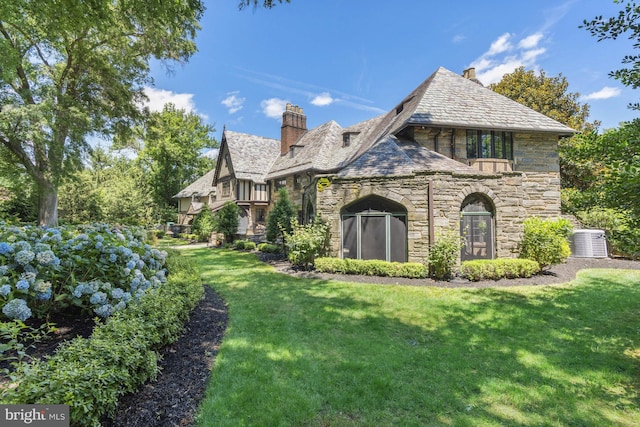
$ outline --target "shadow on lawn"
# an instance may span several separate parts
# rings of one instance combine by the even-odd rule
[[[251,255],[241,256],[234,252],[210,251],[203,266],[205,278],[230,304],[230,332],[222,344],[223,361],[215,372],[203,405],[203,418],[243,419],[250,413],[252,423],[322,425],[423,424],[570,425],[632,425],[640,419],[638,408],[637,309],[640,298],[639,277],[597,271],[582,277],[579,285],[546,287],[527,292],[511,289],[437,290],[369,285],[363,293],[353,291],[352,285],[316,279],[297,279],[275,272]],[[422,313],[406,314],[399,308],[388,307],[390,294],[406,292],[406,304],[425,308]]]

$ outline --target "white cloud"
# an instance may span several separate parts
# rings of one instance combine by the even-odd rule
[[[460,43],[466,39],[466,38],[467,37],[462,34],[458,34],[453,37],[452,42],[455,44]]]
[[[535,33],[522,39],[518,44],[518,47],[525,49],[532,49],[538,46],[538,44],[542,39],[544,34],[540,33]]]
[[[485,85],[499,82],[505,74],[513,72],[517,68],[521,66],[528,68],[538,69],[539,68],[536,62],[540,56],[547,52],[545,47],[539,47],[540,42],[544,40],[544,33],[538,32],[522,39],[516,43],[512,43],[513,35],[507,33],[503,34],[493,41],[487,51],[471,63],[471,67],[476,68],[476,74],[478,79]]]
[[[595,100],[606,99],[616,97],[621,94],[621,88],[611,87],[605,86],[600,90],[581,97],[582,100]]]
[[[486,52],[485,56],[492,56],[511,50],[513,46],[512,46],[510,42],[511,34],[506,33],[502,35],[491,44],[490,49]]]
[[[195,104],[193,100],[194,95],[186,93],[181,94],[166,90],[149,87],[145,87],[144,91],[149,100],[145,104],[149,109],[152,112],[162,111],[166,103],[173,103],[178,109],[182,109],[189,113],[196,113]]]
[[[282,114],[285,110],[287,101],[279,98],[272,98],[261,101],[261,105],[262,111],[267,117],[275,119],[281,120]]]
[[[230,92],[225,99],[220,102],[228,108],[228,113],[233,114],[237,112],[242,109],[246,98],[240,97],[238,96],[239,92]]]
[[[324,92],[316,96],[311,100],[311,104],[315,105],[316,106],[324,106],[331,105],[334,101],[334,100],[330,93],[326,92]]]

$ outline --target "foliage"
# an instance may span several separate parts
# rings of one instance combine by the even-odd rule
[[[220,210],[216,214],[215,219],[216,225],[217,223],[216,231],[223,234],[226,243],[230,243],[233,242],[234,237],[237,233],[239,222],[239,217],[240,209],[235,202],[230,201],[224,204]]]
[[[291,233],[291,221],[295,214],[295,209],[288,196],[286,188],[281,188],[278,192],[278,198],[273,208],[269,213],[267,217],[266,230],[266,237],[269,242],[276,243],[281,240],[282,240],[284,248],[284,233]]]
[[[27,349],[34,346],[43,340],[51,333],[55,332],[57,329],[52,323],[46,322],[38,327],[34,327],[28,326],[20,320],[15,319],[13,320],[0,322],[0,362],[10,361],[13,367],[17,367],[23,362],[25,357],[29,357],[26,353]],[[9,370],[5,368],[1,370],[6,374]]]
[[[149,70],[152,57],[162,61],[185,61],[197,50],[194,41],[205,6],[198,0],[160,3],[144,1],[133,3],[102,0],[87,2],[68,1],[56,2],[34,2],[26,0],[14,0],[0,4],[0,141],[13,155],[13,161],[21,164],[38,188],[40,225],[57,225],[58,190],[63,178],[81,165],[81,154],[88,150],[87,134],[100,134],[124,136],[130,131],[132,123],[143,116],[139,104],[144,98],[144,86],[150,83]]]
[[[218,143],[210,134],[215,131],[213,127],[203,123],[201,118],[197,114],[177,108],[174,104],[169,103],[164,105],[163,111],[151,113],[142,127],[137,128],[137,138],[144,144],[138,155],[137,160],[153,199],[154,204],[161,209],[170,208],[171,213],[177,209],[177,203],[173,196],[186,186],[215,166],[212,160],[202,155],[203,150],[217,147]],[[136,146],[138,142],[129,141],[129,146]],[[164,222],[172,219],[164,217],[159,220]],[[119,141],[120,146],[125,142]]]
[[[609,253],[635,259],[640,258],[640,229],[634,226],[630,220],[631,216],[628,212],[619,209],[603,208],[595,207],[588,210],[577,212],[576,216],[585,227],[604,230],[607,236],[608,248]]]
[[[616,2],[623,6],[623,9],[619,11],[617,16],[608,18],[604,18],[600,15],[590,21],[584,20],[580,27],[584,28],[590,32],[592,36],[597,37],[598,42],[609,39],[614,40],[628,32],[628,39],[633,41],[632,49],[640,49],[640,7],[634,2],[621,0]],[[618,80],[626,86],[630,86],[634,89],[640,88],[640,55],[626,55],[622,60],[622,64],[629,64],[630,66],[626,67],[610,72],[610,76]],[[633,103],[628,106],[633,109],[640,109],[640,103]]]
[[[534,70],[526,71],[523,65],[512,72],[504,75],[500,82],[489,85],[490,89],[522,104],[578,131],[593,129],[593,125],[587,122],[589,114],[589,105],[578,103],[579,93],[568,92],[569,84],[564,76],[550,77],[541,69],[538,75]]]
[[[214,214],[210,209],[205,206],[195,217],[192,223],[192,232],[197,235],[199,241],[207,241],[210,239],[211,235],[216,229],[216,218]]]
[[[24,321],[32,316],[43,317],[52,310],[62,310],[71,305],[92,312],[101,317],[107,317],[141,298],[147,290],[158,287],[166,281],[164,265],[166,254],[145,244],[146,232],[141,229],[108,226],[104,224],[98,224],[73,227],[45,228],[30,226],[10,226],[0,222],[0,305],[6,318]]]
[[[359,275],[393,277],[418,278],[423,278],[427,276],[427,270],[425,265],[420,263],[406,263],[392,262],[377,260],[344,259],[328,257],[317,257],[314,263],[316,271],[330,273]]]
[[[327,253],[329,242],[329,226],[318,217],[312,223],[303,225],[299,224],[296,218],[291,219],[291,233],[284,231],[284,239],[287,250],[287,255],[289,260],[294,266],[306,269],[311,267],[314,263],[316,257],[323,256]]]
[[[499,258],[490,260],[470,260],[462,262],[460,268],[460,274],[464,277],[472,281],[487,280],[492,280],[520,278],[529,278],[540,271],[540,266],[535,260],[524,259]]]
[[[457,264],[460,251],[463,245],[463,242],[459,234],[452,231],[445,231],[436,236],[435,242],[430,246],[428,257],[428,263],[430,275],[437,280],[444,280],[452,277],[455,268]]]
[[[103,220],[103,202],[101,190],[94,183],[93,178],[90,170],[86,169],[74,174],[60,186],[59,209],[59,216],[61,222],[75,224],[94,222]],[[120,213],[122,208],[117,209]]]
[[[246,240],[239,239],[234,241],[233,242],[233,248],[237,250],[244,250],[245,248],[245,244],[248,243]]]
[[[572,232],[572,226],[569,220],[564,218],[550,219],[544,219],[537,217],[531,217],[524,220],[524,234],[523,239],[520,244],[520,258],[529,259],[538,262],[540,268],[544,269],[552,265],[563,263],[570,256],[570,248],[568,240]]]
[[[282,248],[278,245],[267,243],[259,243],[257,247],[258,250],[264,253],[280,253]]]
[[[196,271],[184,260],[169,259],[172,275],[165,285],[145,294],[137,304],[115,314],[107,321],[97,326],[89,339],[77,338],[59,348],[55,354],[46,361],[37,361],[14,374],[15,388],[5,388],[2,392],[2,403],[39,403],[47,401],[70,405],[71,425],[86,426],[98,426],[102,416],[112,414],[120,396],[134,391],[142,384],[158,374],[159,349],[177,339],[185,321],[203,295],[203,288]]]

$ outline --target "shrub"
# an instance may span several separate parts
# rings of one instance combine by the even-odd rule
[[[485,280],[497,280],[505,278],[511,279],[516,278],[526,278],[531,277],[540,271],[540,266],[536,261],[525,259],[512,259],[500,258],[502,259],[484,260],[472,260],[462,262],[460,270],[461,275],[472,281]]]
[[[197,240],[202,241],[208,241],[211,235],[216,229],[217,226],[214,213],[210,209],[205,206],[194,218],[192,224],[192,232],[197,236]]]
[[[439,234],[434,243],[429,250],[428,259],[429,271],[432,277],[437,280],[443,280],[451,277],[457,264],[458,259],[463,243],[458,233],[452,231],[448,231]]]
[[[232,245],[233,245],[233,248],[237,250],[244,250],[245,248],[245,244],[248,243],[246,240],[235,240]]]
[[[530,259],[538,262],[542,269],[546,268],[552,265],[564,262],[570,254],[570,247],[567,239],[572,234],[572,226],[569,220],[563,218],[553,219],[543,219],[535,217],[524,220],[524,235],[521,244],[521,249],[520,258]]]
[[[185,321],[203,295],[203,288],[196,270],[184,260],[171,260],[171,275],[166,284],[146,294],[139,303],[115,314],[104,323],[98,325],[90,338],[77,338],[62,345],[53,356],[43,361],[35,361],[32,365],[14,373],[16,388],[4,388],[0,397],[3,403],[19,403],[24,404],[50,402],[70,405],[71,424],[81,426],[98,426],[103,415],[112,415],[119,397],[128,392],[133,392],[143,383],[158,375],[158,350],[177,339]]]
[[[239,208],[236,203],[230,201],[224,204],[220,210],[216,213],[215,220],[216,227],[215,231],[223,234],[226,243],[232,243],[235,235],[237,233],[239,222]]]
[[[416,278],[423,278],[427,276],[427,268],[424,264],[418,263],[409,263],[390,262],[378,260],[343,259],[327,257],[321,257],[315,259],[315,267],[316,271],[330,273],[377,276]]]
[[[283,231],[289,261],[294,265],[298,267],[307,268],[313,265],[315,258],[323,255],[327,252],[329,233],[329,227],[318,218],[312,224],[300,225],[295,218],[291,220],[291,232]]]
[[[278,192],[278,199],[273,209],[269,213],[267,217],[266,230],[266,237],[269,242],[275,243],[284,238],[284,232],[291,232],[291,221],[295,214],[295,210],[293,205],[289,199],[286,188],[281,188]]]
[[[257,246],[255,242],[251,241],[248,241],[244,243],[244,250],[255,250]]]
[[[113,227],[103,224],[97,224],[73,227],[43,228],[31,226],[8,226],[0,221],[0,306],[5,317],[24,321],[32,316],[43,317],[50,311],[61,310],[73,305],[102,317],[107,317],[138,299],[149,289],[157,287],[166,280],[164,266],[166,254],[144,243],[147,233],[143,228],[127,227]]]
[[[281,250],[280,246],[274,244],[266,243],[260,243],[257,247],[258,250],[265,253],[279,253],[282,251]]]

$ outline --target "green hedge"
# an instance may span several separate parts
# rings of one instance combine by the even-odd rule
[[[260,243],[257,247],[258,250],[264,253],[275,253],[273,254],[281,253],[282,251],[281,247],[279,245],[268,243]]]
[[[158,349],[177,340],[190,313],[202,298],[204,290],[194,266],[184,259],[174,255],[168,258],[169,278],[165,284],[144,296],[139,303],[113,315],[106,322],[95,327],[90,338],[76,338],[60,346],[54,355],[47,360],[40,360],[17,371],[15,381],[18,387],[2,390],[2,403],[41,404],[70,404],[71,424],[79,426],[99,426],[101,416],[113,414],[119,397],[134,390],[158,374]]]
[[[408,263],[390,262],[378,260],[342,259],[336,258],[323,257],[316,258],[314,263],[316,271],[330,273],[363,275],[395,277],[418,278],[423,278],[427,276],[427,267],[419,263]]]
[[[460,269],[461,276],[473,281],[486,280],[496,280],[506,278],[526,278],[531,277],[540,271],[540,265],[535,261],[527,259],[511,259],[502,258],[490,260],[474,260],[462,262]]]

